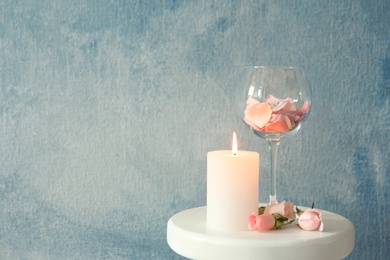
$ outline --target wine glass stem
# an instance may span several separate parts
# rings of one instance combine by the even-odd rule
[[[276,177],[277,163],[278,147],[279,149],[280,140],[276,139],[278,140],[272,139],[274,140],[267,140],[269,145],[271,162],[271,184],[270,199],[269,204],[275,204],[279,202],[277,202],[276,191]]]

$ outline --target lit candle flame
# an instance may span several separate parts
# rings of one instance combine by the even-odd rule
[[[234,131],[233,136],[232,149],[232,153],[233,155],[237,155],[238,150],[237,145],[237,139],[236,134]]]

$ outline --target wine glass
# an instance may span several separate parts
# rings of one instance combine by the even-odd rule
[[[299,131],[309,114],[311,106],[311,89],[306,77],[305,70],[301,67],[260,66],[252,66],[247,71],[246,84],[240,89],[239,102],[240,109],[243,116],[243,120],[250,128],[254,134],[266,140],[269,146],[271,159],[271,186],[269,200],[269,204],[274,204],[278,203],[276,193],[276,175],[278,150],[280,142],[283,137],[293,135]]]

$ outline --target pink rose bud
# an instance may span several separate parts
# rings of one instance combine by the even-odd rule
[[[249,230],[253,230],[258,228],[258,222],[257,217],[259,216],[253,213],[251,214],[250,215],[248,219],[248,228]]]
[[[319,210],[315,209],[308,209],[301,215],[300,216],[298,220],[298,224],[302,229],[310,231],[315,230],[323,231],[324,225],[322,221],[321,213]]]
[[[295,219],[294,204],[293,202],[288,202],[284,201],[282,202],[277,204],[273,204],[266,206],[265,211],[264,209],[264,214],[278,214],[286,218],[291,219]]]
[[[258,230],[263,231],[264,231],[272,229],[275,225],[275,219],[273,215],[269,214],[262,214],[257,217],[258,225]]]
[[[253,230],[258,229],[256,230],[264,231],[272,229],[275,225],[275,219],[273,215],[269,214],[267,214],[257,215],[253,213],[249,216],[248,221],[248,228],[249,230]]]

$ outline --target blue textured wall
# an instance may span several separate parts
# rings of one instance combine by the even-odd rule
[[[314,91],[312,116],[298,135],[283,142],[280,149],[278,198],[290,199],[300,205],[310,205],[314,199],[317,207],[339,213],[349,218],[356,226],[356,248],[348,259],[384,259],[389,255],[390,125],[390,2],[386,0],[368,1],[257,1],[175,1],[98,1],[24,1],[0,0],[0,234],[0,259],[57,259],[82,258],[179,259],[166,244],[166,224],[171,215],[185,209],[206,204],[206,153],[211,150],[228,149],[232,132],[237,131],[242,149],[259,151],[261,155],[261,196],[265,202],[267,195],[269,160],[268,149],[264,141],[257,138],[243,125],[236,108],[235,90],[240,84],[240,66],[251,64],[295,64],[305,66]]]

